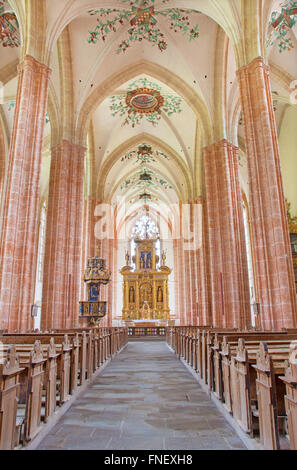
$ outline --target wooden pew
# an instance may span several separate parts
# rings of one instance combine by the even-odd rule
[[[284,421],[284,390],[277,377],[283,373],[285,360],[288,356],[289,344],[285,342],[277,341],[267,342],[265,347],[267,348],[266,354],[269,354],[269,362],[264,363],[263,343],[253,344],[247,344],[242,338],[238,343],[236,354],[231,356],[230,373],[231,397],[233,417],[246,433],[250,433],[253,437],[261,424],[263,416],[267,416],[267,409],[261,405],[264,403],[272,405],[273,401],[273,395],[277,396],[276,402],[277,416]],[[263,424],[260,430],[260,439],[266,449],[275,449],[279,448],[279,439],[275,437],[274,443],[271,438],[267,437],[269,433],[275,436],[279,430],[274,431],[271,424],[268,432],[264,432]],[[270,395],[270,401],[267,400]]]
[[[13,449],[20,441],[16,434],[18,408],[23,410],[21,438],[22,442],[27,442],[36,436],[40,428],[42,404],[44,408],[44,420],[46,421],[54,414],[57,404],[62,405],[68,397],[78,387],[78,376],[81,383],[91,376],[99,365],[100,360],[104,361],[123,346],[127,341],[127,329],[104,329],[100,336],[97,331],[89,331],[88,335],[84,332],[73,332],[66,336],[62,333],[46,334],[37,332],[25,334],[5,334],[0,337],[2,343],[2,357],[0,365],[0,449]],[[10,343],[14,343],[11,347]]]
[[[26,410],[24,424],[24,436],[22,436],[25,441],[30,441],[38,433],[41,422],[41,415],[42,393],[44,377],[44,365],[46,361],[43,352],[40,341],[36,341],[34,344],[33,349],[30,353],[30,357],[28,369],[27,382]]]
[[[276,340],[285,340],[289,341],[295,338],[295,335],[289,335],[285,332],[255,332],[257,331],[239,332],[230,331],[218,332],[208,331],[207,344],[207,364],[206,362],[207,376],[208,378],[207,383],[210,389],[210,390],[214,390],[214,374],[216,373],[215,369],[217,365],[221,366],[220,347],[224,338],[228,338],[228,341],[231,341],[237,348],[237,342],[239,338],[243,338],[248,342],[252,341],[256,341],[257,343],[262,340],[269,340],[274,338]],[[219,391],[216,395],[220,396]]]
[[[57,401],[57,359],[59,355],[56,351],[55,343],[54,342],[54,338],[50,338],[50,343],[47,349],[47,358],[46,365],[44,386],[45,390],[45,423],[53,415],[56,409]]]
[[[257,363],[253,366],[257,373],[257,379],[256,381],[258,404],[259,426],[260,430],[260,441],[263,445],[265,449],[278,450],[280,449],[280,444],[278,428],[278,416],[276,392],[275,374],[272,356],[268,352],[268,347],[265,342],[261,342],[257,354]]]
[[[224,406],[242,428],[253,436],[259,431],[261,443],[265,449],[279,449],[282,445],[279,433],[283,433],[285,417],[285,403],[289,418],[289,429],[291,448],[296,447],[297,403],[297,376],[296,363],[287,367],[286,375],[280,381],[280,376],[285,370],[285,361],[289,358],[290,345],[297,337],[294,331],[271,332],[251,331],[245,332],[233,331],[217,331],[213,329],[189,328],[175,331],[177,340],[175,346],[191,366],[199,371],[201,377],[218,398],[222,401]],[[285,389],[284,383],[287,388],[287,393],[284,401]],[[295,346],[295,359],[297,356],[297,346]]]
[[[290,450],[297,450],[297,341],[294,342],[292,342],[289,353],[289,357],[288,361],[285,366],[285,375],[280,378],[284,383],[286,387],[285,402],[286,411],[288,419],[288,428],[290,443]]]
[[[18,395],[20,384],[20,373],[23,371],[19,364],[18,357],[16,353],[16,349],[14,345],[10,346],[6,357],[2,357],[0,363],[0,450],[11,450],[14,448],[16,439],[16,420],[18,399]]]
[[[47,347],[50,343],[51,338],[54,338],[56,351],[59,353],[57,362],[58,368],[58,375],[57,379],[60,396],[59,400],[63,403],[67,398],[67,396],[75,390],[77,386],[78,368],[78,336],[76,335],[71,338],[67,335],[61,334],[52,336],[45,334],[20,334],[16,335],[5,335],[0,337],[0,341],[5,344],[17,344],[25,350],[26,345],[29,351],[37,338],[41,343],[44,353],[47,354]],[[72,338],[72,344],[70,341]]]
[[[41,351],[43,359],[42,365],[44,375],[43,378],[43,390],[42,399],[44,410],[44,421],[46,422],[53,414],[56,408],[57,400],[57,358],[62,354],[56,352],[54,338],[51,338],[48,345],[41,345],[39,340],[34,343],[36,344],[14,344],[19,357],[19,362],[23,369],[23,371],[20,376],[20,404],[23,404],[26,410],[27,416],[27,420],[35,422],[35,418],[29,413],[36,413],[32,407],[28,408],[28,398],[29,400],[28,391],[30,384],[29,379],[34,377],[34,372],[41,367],[38,362],[32,361],[32,352],[33,354],[36,348]],[[4,351],[9,349],[9,345],[4,344],[2,347]],[[37,404],[37,399],[31,397]]]

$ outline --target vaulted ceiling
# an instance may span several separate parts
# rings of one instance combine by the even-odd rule
[[[50,149],[63,138],[87,146],[85,194],[116,204],[121,200],[130,206],[173,204],[199,197],[203,193],[202,148],[224,137],[241,147],[240,171],[243,189],[248,195],[248,183],[244,139],[244,128],[241,118],[236,70],[254,53],[260,55],[256,47],[261,47],[271,66],[271,75],[276,117],[280,136],[282,163],[292,205],[297,211],[297,193],[290,175],[297,165],[296,149],[287,151],[286,138],[294,138],[296,111],[292,107],[290,83],[297,75],[297,55],[296,24],[289,28],[283,47],[269,22],[273,11],[282,12],[281,1],[264,1],[261,17],[265,34],[244,48],[242,44],[241,17],[250,13],[240,0],[149,0],[145,6],[138,0],[46,0],[43,13],[45,24],[44,47],[40,48],[41,38],[26,38],[26,2],[22,0],[3,2],[6,12],[15,12],[19,21],[20,47],[3,47],[0,43],[0,79],[4,84],[4,98],[0,113],[0,121],[5,131],[7,148],[11,134],[17,85],[17,64],[23,55],[25,43],[29,54],[34,49],[40,60],[47,61],[52,70],[48,111],[46,122],[41,184],[41,202],[47,196],[51,154]],[[36,25],[43,26],[37,12]]]

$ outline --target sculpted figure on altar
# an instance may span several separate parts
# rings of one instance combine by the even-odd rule
[[[162,303],[163,301],[163,290],[161,286],[158,287],[157,296],[157,302]]]
[[[135,292],[134,287],[130,287],[129,292],[129,303],[135,303]]]

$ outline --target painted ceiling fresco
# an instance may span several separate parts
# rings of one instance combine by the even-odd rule
[[[162,88],[157,84],[145,78],[140,79],[135,81],[129,85],[127,93],[115,95],[111,97],[111,104],[110,108],[112,112],[112,116],[116,116],[125,117],[122,126],[130,124],[133,128],[137,125],[141,124],[143,117],[154,126],[156,126],[161,118],[162,111],[166,113],[168,117],[176,113],[181,113],[182,98],[174,94],[162,93]]]
[[[14,13],[10,12],[10,8],[8,3],[2,0],[0,0],[0,44],[4,47],[20,47],[20,39],[19,28],[18,24],[17,19]]]
[[[153,46],[157,46],[162,53],[168,46],[164,34],[159,27],[158,16],[167,20],[171,31],[175,33],[181,33],[186,36],[191,41],[199,37],[199,29],[198,24],[192,24],[189,15],[193,13],[200,13],[192,9],[188,10],[176,8],[167,8],[163,10],[156,10],[154,4],[156,0],[122,0],[122,3],[127,5],[130,9],[106,9],[102,8],[95,10],[89,10],[89,14],[97,17],[97,24],[92,31],[89,31],[89,37],[88,42],[94,44],[99,40],[106,41],[108,36],[112,33],[116,33],[120,27],[126,24],[130,24],[126,38],[118,45],[117,54],[124,52],[134,44],[143,41],[147,41]],[[169,0],[162,0],[162,4],[166,4]]]
[[[290,51],[294,46],[290,36],[291,29],[296,25],[297,21],[297,0],[289,0],[281,3],[281,12],[275,10],[272,14],[270,22],[270,33],[268,41],[268,45],[274,45],[277,41],[279,48],[279,52]]]
[[[136,197],[134,198],[129,201],[130,204],[134,204],[140,201],[140,202],[144,203],[153,202],[158,202],[159,200],[159,199],[148,192],[146,191],[145,191],[141,193]]]
[[[155,174],[151,169],[144,168],[139,171],[131,178],[126,179],[120,187],[121,190],[125,190],[131,187],[136,187],[145,190],[151,187],[156,187],[160,186],[164,189],[173,189],[171,185],[163,178]]]
[[[169,160],[169,157],[164,153],[156,149],[154,149],[149,145],[145,143],[143,143],[143,144],[139,146],[137,150],[134,150],[127,153],[123,156],[122,155],[121,162],[134,159],[136,164],[142,164],[140,165],[156,162],[161,158],[159,157]]]

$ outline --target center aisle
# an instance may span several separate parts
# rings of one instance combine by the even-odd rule
[[[165,342],[154,342],[146,341],[128,343],[127,347],[110,363],[66,413],[40,444],[38,450],[78,450],[102,449],[111,450],[214,450],[246,449],[242,441],[198,384],[190,373],[168,348]]]

